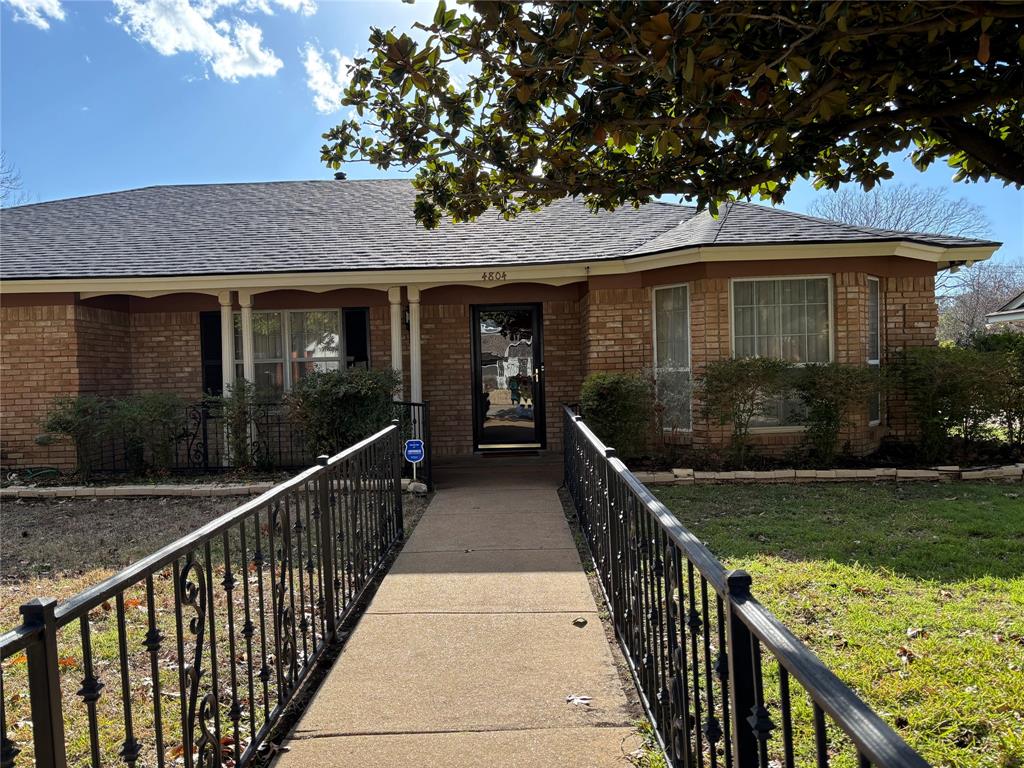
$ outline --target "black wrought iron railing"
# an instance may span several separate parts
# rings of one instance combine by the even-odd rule
[[[132,446],[114,434],[99,437],[91,452],[90,472],[96,474],[138,474],[155,469],[178,474],[223,472],[237,467],[221,406],[215,401],[200,401],[186,406],[180,424],[168,438],[164,457],[155,457],[152,449],[141,445]],[[290,470],[309,466],[316,458],[300,425],[290,418],[285,405],[277,401],[252,404],[248,410],[245,444],[246,463],[259,470]],[[398,420],[403,439],[413,437],[425,440],[425,459],[417,469],[417,477],[432,487],[431,447],[429,417],[429,403],[394,402],[392,418]],[[412,466],[403,462],[405,477],[412,477]]]
[[[205,767],[226,764],[245,765],[254,758],[285,708],[388,559],[403,535],[399,426],[393,425],[307,470],[63,603],[39,598],[21,606],[22,625],[0,636],[0,762],[1,766],[128,765]]]
[[[564,479],[589,546],[616,632],[648,714],[671,766],[691,768],[762,768],[836,764],[890,768],[926,768],[929,764],[917,753],[751,594],[751,578],[745,571],[728,571],[570,410],[564,409]]]

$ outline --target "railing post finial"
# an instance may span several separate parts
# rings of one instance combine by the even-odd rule
[[[746,570],[740,569],[728,571],[726,578],[729,594],[734,597],[749,597],[751,592],[752,577]]]
[[[604,456],[609,459],[617,456],[616,450],[610,446],[605,448]]]
[[[319,466],[327,466],[329,461],[329,456],[325,454],[322,454],[317,457],[316,461]]]

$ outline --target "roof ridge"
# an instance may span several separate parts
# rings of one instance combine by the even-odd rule
[[[331,184],[369,182],[378,183],[398,183],[411,184],[411,179],[391,178],[378,178],[376,179],[283,179],[260,181],[193,182],[189,183],[152,184],[78,195],[73,195],[0,208],[0,210],[12,210],[72,201],[93,199],[150,190],[166,190],[252,186],[263,186],[317,183]]]
[[[717,243],[718,237],[722,230],[729,215],[732,211],[735,201],[726,202],[725,211],[719,218],[718,226],[712,239],[712,243]]]
[[[877,227],[869,227],[803,213],[747,201],[736,201],[737,203],[759,209],[767,209],[774,213],[791,217],[841,227],[868,235],[925,236],[933,236],[962,240],[966,242],[981,242],[981,238],[971,238],[939,232],[924,232],[913,230],[896,230]]]

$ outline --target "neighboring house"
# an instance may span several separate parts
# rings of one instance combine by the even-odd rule
[[[746,203],[726,205],[719,216],[663,202],[592,215],[582,202],[563,200],[509,222],[493,211],[474,222],[425,230],[413,220],[414,190],[406,180],[292,182],[155,187],[12,208],[2,211],[2,446],[8,463],[70,464],[69,448],[35,444],[41,419],[58,394],[172,391],[195,400],[242,377],[280,394],[308,371],[352,365],[397,368],[405,373],[404,398],[430,401],[435,455],[460,454],[497,447],[556,448],[562,440],[558,404],[577,401],[583,377],[594,371],[656,372],[661,381],[687,382],[709,362],[733,355],[772,355],[796,361],[884,365],[902,348],[934,344],[937,317],[933,286],[936,270],[989,258],[998,243],[855,227]],[[867,451],[884,435],[905,430],[902,405],[892,396],[888,404],[866,403],[846,436],[854,450]],[[670,439],[706,446],[724,445],[730,430],[701,416],[700,404],[677,392]],[[755,440],[777,451],[800,440],[800,427],[786,423],[787,404],[780,403],[777,415],[758,424]],[[514,367],[517,392],[488,392]],[[492,336],[502,324],[510,338],[498,345]]]
[[[1023,291],[1008,302],[995,312],[991,313],[986,316],[986,322],[990,325],[996,325],[1009,324],[1016,327],[1024,327],[1024,291]]]

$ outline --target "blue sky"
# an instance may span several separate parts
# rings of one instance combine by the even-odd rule
[[[364,50],[370,25],[408,30],[414,19],[432,16],[434,2],[327,2],[310,0],[120,0],[116,3],[55,0],[4,0],[0,12],[0,142],[9,160],[20,170],[26,192],[39,201],[156,184],[330,178],[319,161],[320,135],[343,115],[334,109],[339,87],[339,63]],[[1020,258],[1024,251],[1024,192],[996,183],[952,184],[950,169],[938,164],[922,175],[901,157],[891,158],[898,182],[947,187],[952,197],[963,197],[982,206],[993,223],[992,237],[1005,243],[998,258]],[[783,207],[804,212],[817,193],[803,182],[792,191]],[[381,176],[375,169],[362,165],[348,168],[351,178]]]

